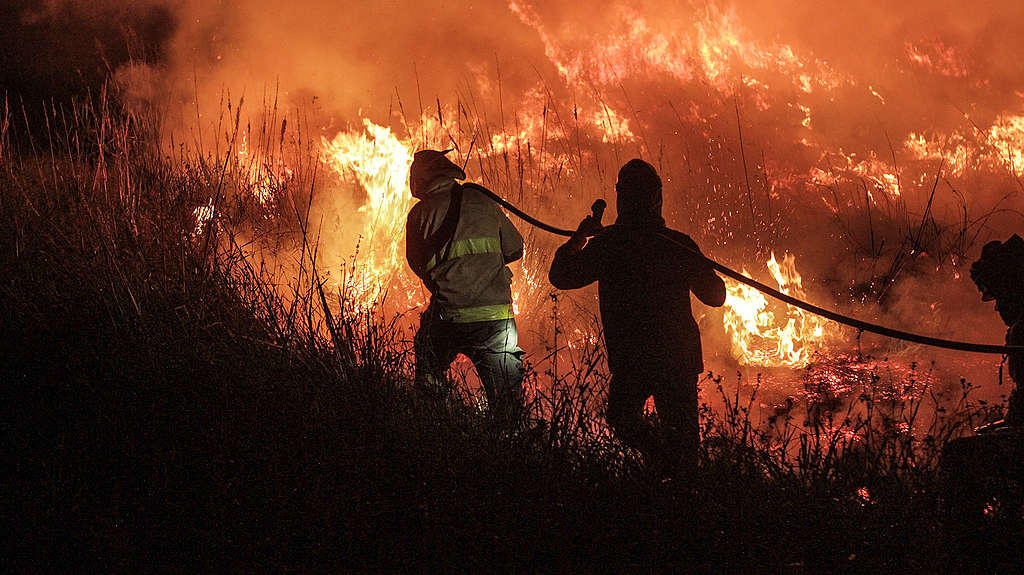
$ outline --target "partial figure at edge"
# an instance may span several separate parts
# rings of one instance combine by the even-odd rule
[[[978,528],[999,516],[1021,511],[1024,484],[1024,394],[1019,386],[1024,382],[1024,353],[1011,353],[1007,357],[1010,377],[1017,383],[1015,389],[1011,392],[1007,411],[1003,419],[976,429],[976,435],[954,439],[944,446],[940,462],[940,469],[947,510],[956,520],[950,524],[959,544],[977,545],[971,539],[986,532]],[[1015,234],[1005,242],[993,241],[983,247],[980,259],[971,266],[970,275],[981,292],[983,301],[995,301],[997,311],[1008,327],[1006,345],[1024,346],[1024,239]],[[1001,501],[1000,505],[992,507],[992,501]]]
[[[995,301],[995,309],[1008,328],[1005,340],[1007,345],[1024,346],[1024,239],[1015,234],[1004,242],[991,241],[982,248],[980,259],[973,263],[970,270],[971,278],[981,292],[983,301]],[[1024,381],[1024,353],[1010,353],[1007,358],[1009,376],[1015,383],[1015,388],[1010,394],[1007,411],[1003,420],[986,427],[983,431],[991,431],[1009,427],[1015,428],[1019,431],[1024,429],[1024,392],[1020,389]]]

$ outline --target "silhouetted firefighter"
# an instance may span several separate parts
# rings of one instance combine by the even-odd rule
[[[1024,239],[1015,234],[1005,242],[991,241],[983,247],[980,259],[973,264],[970,271],[971,277],[981,292],[983,301],[995,301],[995,308],[1008,328],[1006,339],[1007,345],[1024,346]],[[1024,381],[1024,354],[1014,353],[1008,356],[1008,372],[1016,385],[1010,396],[1008,409],[1004,420],[994,425],[993,429],[1007,426],[1020,428],[1024,423],[1024,393],[1020,388]]]
[[[699,444],[697,389],[698,378],[703,369],[700,333],[691,311],[690,290],[706,305],[722,306],[726,296],[724,283],[698,254],[700,250],[689,236],[666,227],[662,214],[662,182],[654,167],[638,158],[622,166],[616,183],[618,216],[615,224],[603,229],[588,242],[586,236],[602,228],[593,215],[583,220],[574,236],[557,250],[549,274],[550,282],[559,289],[576,289],[597,281],[602,321],[611,377],[606,419],[617,436],[626,444],[640,451],[646,460],[670,475],[692,474],[696,467]],[[654,427],[643,414],[646,399],[653,395],[660,426]]]
[[[977,429],[978,435],[954,440],[945,447],[941,463],[942,473],[947,485],[947,496],[950,507],[962,531],[961,536],[971,537],[973,530],[986,513],[1011,515],[1024,509],[1024,395],[1020,387],[1024,382],[1024,353],[1011,353],[1008,357],[1008,372],[1017,385],[1012,392],[1004,419]],[[983,246],[981,258],[971,266],[971,277],[981,291],[983,301],[996,301],[996,310],[1008,327],[1006,345],[1024,346],[1024,239],[1015,234],[1005,242],[993,241]]]
[[[417,387],[432,393],[438,393],[446,372],[457,354],[462,353],[473,362],[486,393],[491,414],[506,426],[521,416],[522,398],[522,351],[519,347],[510,289],[511,272],[506,264],[522,258],[523,242],[521,235],[495,203],[479,192],[456,182],[466,178],[464,171],[444,156],[448,151],[423,150],[415,154],[410,173],[410,187],[413,196],[420,200],[410,211],[407,222],[407,260],[412,270],[421,278],[431,294],[430,305],[423,315],[414,343]]]

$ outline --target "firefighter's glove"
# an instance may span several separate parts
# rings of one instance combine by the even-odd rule
[[[604,228],[598,219],[591,215],[583,219],[580,223],[575,232],[568,243],[576,250],[580,250],[586,245],[588,237],[601,231]]]

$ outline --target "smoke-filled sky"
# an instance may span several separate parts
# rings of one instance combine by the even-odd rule
[[[61,98],[66,91],[96,86],[106,73],[119,71],[123,98],[131,104],[154,103],[192,123],[197,112],[212,123],[228,98],[247,96],[249,112],[260,112],[264,100],[276,97],[284,107],[320,110],[322,128],[336,130],[357,122],[360,115],[390,125],[398,108],[415,120],[421,109],[472,101],[478,114],[529,114],[542,91],[568,109],[607,116],[606,129],[629,124],[635,138],[622,141],[622,154],[653,156],[664,143],[668,121],[686,120],[682,129],[712,132],[697,125],[727,115],[730,101],[742,106],[751,143],[766,151],[766,162],[822,150],[881,154],[900,147],[911,133],[933,139],[975,137],[1007,118],[1024,116],[1024,41],[1014,24],[1024,20],[1024,2],[913,2],[729,0],[698,2],[543,2],[516,0],[463,3],[299,0],[292,1],[106,0],[14,0],[5,21],[18,23],[2,35],[2,89],[32,100]]]

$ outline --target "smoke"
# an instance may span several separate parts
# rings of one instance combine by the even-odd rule
[[[60,102],[89,90],[97,92],[105,79],[120,66],[134,58],[143,61],[159,60],[165,56],[162,48],[175,31],[175,17],[170,6],[153,2],[138,2],[128,3],[106,0],[92,2],[12,0],[4,3],[0,13],[5,23],[4,33],[0,33],[0,89],[11,99],[24,101],[30,113],[37,113],[39,101]]]
[[[472,86],[479,70],[493,70],[496,64],[536,51],[527,29],[500,3],[480,3],[463,8],[451,3],[354,2],[306,1],[283,3],[267,0],[236,2],[183,1],[171,3],[179,28],[169,43],[169,58],[162,64],[168,85],[182,106],[190,107],[198,97],[201,110],[213,115],[227,93],[236,100],[244,94],[256,101],[269,91],[286,107],[322,108],[327,116],[352,120],[361,110],[381,121],[389,121],[388,109],[398,110],[400,97],[410,116],[418,114],[420,93],[430,103],[435,95],[447,96],[466,86]]]
[[[592,2],[584,9],[572,2],[488,1],[463,6],[444,2],[407,2],[299,0],[287,4],[268,0],[144,0],[133,2],[64,0],[20,1],[8,5],[19,25],[5,47],[26,45],[14,58],[23,72],[7,83],[43,76],[72,76],[126,65],[128,36],[150,49],[145,59],[157,72],[141,75],[146,87],[137,98],[151,93],[175,104],[191,122],[198,98],[200,114],[215,116],[227,96],[258,102],[269,92],[286,106],[318,107],[340,127],[362,113],[379,122],[391,123],[400,103],[409,118],[440,100],[479,97],[489,104],[501,95],[510,111],[540,84],[564,98],[599,99],[633,123],[661,119],[667,99],[674,99],[684,115],[694,102],[707,115],[726,113],[707,103],[709,91],[727,100],[738,94],[746,104],[787,108],[769,117],[749,117],[750,130],[769,131],[756,123],[771,120],[792,127],[784,141],[799,143],[802,114],[793,104],[808,106],[815,137],[830,148],[886,151],[886,136],[898,147],[909,132],[975,132],[963,115],[985,130],[1004,114],[1024,114],[1024,40],[1013,25],[1024,18],[1024,5],[1014,2],[972,4],[916,1],[889,5],[866,0],[817,2],[750,0],[730,2]],[[742,66],[725,54],[714,77],[701,68],[699,49],[690,43],[708,38],[724,41],[711,48],[728,50],[743,42],[755,44],[777,58],[787,48],[799,62],[792,76],[832,75],[833,88],[812,84],[807,94],[768,67]],[[616,38],[628,44],[628,51],[608,46]]]

